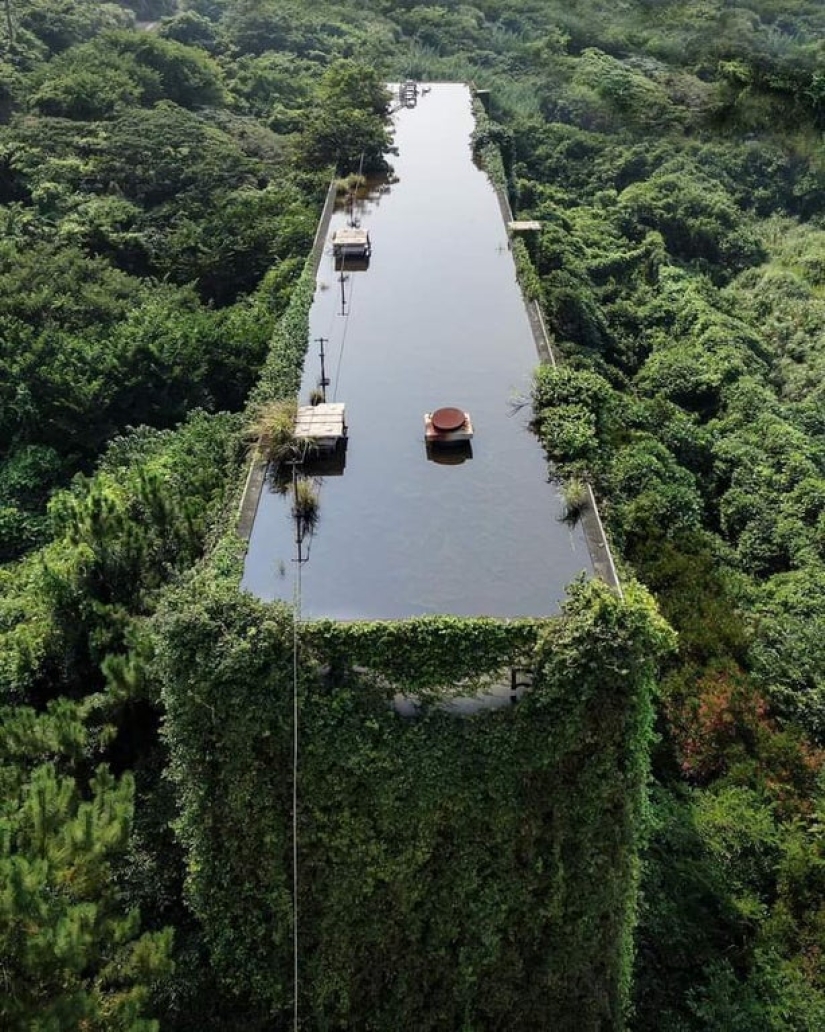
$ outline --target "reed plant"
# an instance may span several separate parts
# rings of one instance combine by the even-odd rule
[[[579,520],[587,507],[589,502],[589,493],[586,481],[578,477],[570,477],[563,485],[562,492],[564,503],[564,521],[574,523]]]
[[[258,449],[265,459],[271,462],[278,463],[294,460],[301,455],[301,446],[295,436],[295,423],[298,405],[294,399],[284,399],[264,403],[256,411],[247,427],[247,435]]]
[[[318,522],[319,514],[319,494],[313,482],[305,478],[299,478],[294,481],[293,488],[293,498],[292,513],[301,528],[302,532],[308,530],[312,530]]]

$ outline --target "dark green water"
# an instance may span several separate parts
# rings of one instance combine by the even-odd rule
[[[548,484],[541,448],[526,428],[526,413],[512,414],[513,397],[528,393],[531,372],[538,361],[495,193],[485,175],[471,162],[470,137],[473,127],[469,91],[464,85],[438,84],[413,108],[396,114],[397,182],[364,200],[358,217],[371,236],[373,252],[368,270],[351,272],[344,284],[345,310],[330,248],[322,261],[311,319],[311,338],[327,337],[328,399],[346,402],[349,434],[344,474],[320,478],[320,520],[307,545],[310,559],[301,567],[302,616],[344,619],[398,618],[431,613],[504,617],[548,615],[556,611],[570,579],[593,568],[581,528],[561,523],[562,504],[556,486]],[[264,599],[293,598],[295,537],[289,502],[265,487],[257,512],[245,566],[243,587]],[[422,414],[444,405],[456,405],[471,412],[475,430],[470,460],[443,466],[427,460]],[[321,373],[316,344],[309,344],[300,403],[306,402]],[[347,222],[345,212],[336,212],[328,234]]]

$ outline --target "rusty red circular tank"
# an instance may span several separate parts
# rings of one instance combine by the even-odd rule
[[[465,412],[455,407],[442,407],[433,412],[431,419],[431,424],[436,431],[444,433],[456,431],[460,429],[465,423],[466,419]]]

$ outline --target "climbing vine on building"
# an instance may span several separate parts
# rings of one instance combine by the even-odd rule
[[[630,588],[623,602],[597,582],[576,585],[563,616],[554,620],[502,622],[449,618],[370,625],[317,624],[298,628],[299,763],[298,774],[300,1005],[316,1028],[577,1028],[619,1027],[627,998],[639,838],[642,831],[654,657],[671,646],[670,633],[640,589]],[[238,595],[236,582],[204,571],[171,594],[154,621],[154,672],[167,706],[167,732],[182,809],[179,830],[189,858],[189,899],[203,922],[216,966],[234,989],[272,1015],[288,1014],[292,999],[291,845],[293,628],[290,610]],[[436,687],[485,673],[515,657],[530,665],[535,685],[517,706],[461,719],[444,710]],[[418,718],[402,718],[391,703],[398,689],[424,693]]]

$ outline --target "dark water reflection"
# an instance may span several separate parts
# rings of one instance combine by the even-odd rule
[[[372,192],[357,213],[372,239],[369,269],[350,272],[341,289],[331,252],[323,258],[311,320],[311,338],[325,337],[329,400],[346,402],[349,434],[344,473],[320,478],[320,517],[302,572],[302,612],[305,617],[397,618],[430,613],[506,617],[550,614],[557,610],[566,585],[579,571],[593,571],[582,531],[560,522],[562,506],[556,487],[546,483],[545,464],[539,445],[525,427],[525,414],[512,414],[513,396],[526,393],[537,358],[494,190],[472,162],[469,139],[473,126],[469,93],[464,85],[438,84],[412,108],[396,114],[397,183]],[[264,489],[247,554],[243,586],[263,599],[292,598],[295,545],[288,500]],[[431,462],[424,440],[423,413],[454,404],[471,412],[475,430],[471,451],[461,462]],[[305,404],[321,373],[317,344],[309,345],[301,401]],[[329,235],[348,218],[344,211],[335,213]]]

